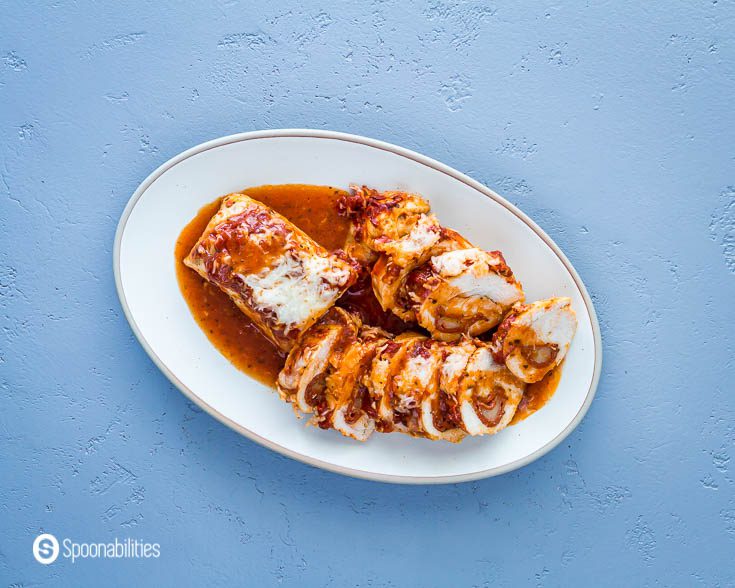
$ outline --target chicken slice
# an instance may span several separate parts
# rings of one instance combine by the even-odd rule
[[[503,365],[495,362],[488,346],[483,345],[477,348],[468,361],[465,372],[459,381],[458,398],[459,409],[462,421],[462,427],[469,435],[489,435],[497,433],[510,423],[523,396],[525,384],[517,378]]]
[[[487,252],[475,248],[448,251],[432,257],[428,263],[414,271],[407,279],[407,288],[410,298],[416,302],[416,320],[436,338],[447,341],[459,339],[462,335],[477,336],[497,325],[513,304],[524,299],[523,290],[499,251]]]
[[[401,343],[402,349],[394,355],[391,362],[390,379],[378,409],[378,413],[383,422],[385,430],[393,430],[417,436],[426,436],[422,425],[421,408],[424,397],[434,393],[438,385],[439,373],[442,357],[441,342],[421,337],[411,337]]]
[[[346,436],[362,441],[366,440],[375,429],[376,410],[368,389],[363,380],[371,368],[374,358],[389,341],[390,334],[380,329],[372,327],[364,327],[360,332],[359,339],[352,342],[339,359],[339,364],[327,378],[327,399],[331,414],[330,421],[331,426]]]
[[[393,430],[393,415],[390,397],[393,380],[397,373],[402,369],[403,359],[407,351],[408,343],[414,340],[422,340],[426,338],[416,333],[407,332],[400,335],[383,346],[376,355],[369,371],[364,377],[363,382],[368,389],[377,414],[376,426],[380,432],[389,432]]]
[[[441,239],[441,227],[436,217],[430,214],[422,214],[417,217],[410,230],[405,236],[395,239],[385,236],[378,238],[373,241],[375,249],[388,256],[394,264],[402,268],[409,267],[416,264],[425,254],[432,247]]]
[[[330,366],[330,362],[334,362],[348,345],[356,339],[360,324],[357,318],[338,307],[333,307],[313,326],[305,332],[289,354],[277,381],[277,389],[282,399],[292,403],[295,409],[304,413],[318,412],[326,407],[326,380]]]
[[[375,251],[384,251],[387,246],[408,236],[422,216],[429,212],[430,206],[427,201],[417,194],[400,191],[392,191],[380,192],[366,187],[351,186],[352,193],[341,200],[339,206],[342,213],[352,218],[355,229],[355,239]]]
[[[458,443],[465,437],[466,433],[462,428],[462,420],[459,412],[458,393],[460,380],[476,347],[470,339],[463,339],[458,342],[444,345],[438,386],[432,389],[424,396],[421,407],[422,427],[428,437]]]
[[[566,297],[556,297],[526,305],[517,305],[505,318],[494,335],[492,343],[493,354],[498,362],[503,362],[512,373],[526,383],[538,382],[564,359],[577,327],[576,315],[571,306],[571,300]]]
[[[381,255],[373,267],[371,275],[373,290],[377,299],[384,310],[392,312],[406,322],[416,321],[415,302],[411,297],[407,286],[409,278],[416,269],[424,264],[434,256],[439,256],[448,252],[471,247],[471,244],[460,235],[451,229],[442,228],[440,232],[440,239],[405,267],[394,262],[393,258],[387,255]]]

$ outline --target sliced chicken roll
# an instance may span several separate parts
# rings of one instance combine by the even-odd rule
[[[351,194],[342,198],[339,204],[340,212],[352,219],[351,231],[345,247],[353,257],[365,265],[369,265],[375,261],[377,254],[384,254],[397,266],[403,268],[411,265],[442,238],[442,228],[435,217],[429,213],[431,205],[419,195],[400,191],[379,192],[370,188],[353,186]]]
[[[475,248],[448,251],[432,257],[428,263],[416,270],[407,280],[409,295],[417,304],[416,316],[418,323],[429,331],[433,337],[446,341],[457,340],[463,335],[476,336],[497,325],[513,304],[524,299],[523,290],[499,251],[487,252]]]
[[[326,379],[330,368],[339,358],[344,351],[356,338],[360,324],[357,318],[338,307],[333,307],[313,326],[305,332],[289,354],[277,381],[277,388],[281,398],[294,404],[295,410],[305,413],[322,412],[326,407]]]
[[[375,423],[376,411],[372,398],[364,380],[371,368],[374,358],[389,342],[390,335],[383,330],[372,327],[364,327],[360,332],[359,339],[352,342],[339,359],[339,364],[327,378],[327,401],[330,408],[330,417],[328,422],[320,423],[325,429],[331,426],[346,436],[362,441],[366,440],[376,428]]]
[[[511,421],[523,396],[525,384],[517,378],[503,365],[495,362],[489,348],[485,346],[479,346],[468,361],[465,373],[460,379],[458,393],[458,403],[463,428],[469,435],[489,435],[494,434],[506,427]]]
[[[412,306],[399,298],[399,291],[414,267],[403,268],[393,263],[389,257],[381,255],[374,264],[371,274],[373,292],[381,307],[385,311],[391,312],[404,321],[409,322],[415,321],[415,314]]]
[[[503,362],[513,374],[525,382],[530,383],[539,381],[564,359],[577,327],[576,315],[571,306],[571,300],[565,296],[540,301],[527,305],[517,305],[503,321],[494,335],[492,343],[493,353],[497,361]]]
[[[422,427],[428,437],[432,439],[439,439],[456,443],[460,441],[467,435],[462,428],[462,420],[459,410],[458,394],[460,381],[466,369],[468,363],[477,347],[468,339],[463,339],[458,342],[444,346],[440,371],[438,386],[429,390],[423,398],[421,409]]]

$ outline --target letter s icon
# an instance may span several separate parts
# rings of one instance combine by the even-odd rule
[[[57,559],[59,552],[59,543],[55,536],[48,533],[38,535],[33,543],[33,554],[36,560],[43,565],[47,565],[52,563]]]

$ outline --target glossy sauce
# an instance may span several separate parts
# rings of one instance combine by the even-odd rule
[[[392,313],[383,310],[373,292],[370,274],[365,274],[348,290],[338,299],[337,305],[350,312],[357,314],[365,324],[381,328],[396,335],[411,330],[420,330],[415,323],[406,323]]]
[[[206,281],[194,271],[184,265],[183,260],[189,253],[220,206],[221,197],[201,208],[179,235],[175,248],[176,273],[181,291],[195,319],[210,341],[235,367],[268,386],[273,386],[285,360],[285,355],[260,333],[253,324],[236,306],[225,293]],[[295,185],[268,185],[242,190],[246,194],[279,212],[325,248],[332,250],[343,247],[349,228],[349,222],[337,214],[336,203],[345,192],[331,187],[293,184]],[[339,305],[360,315],[365,322],[397,334],[413,327],[381,309],[373,294],[368,277],[364,276],[338,301]],[[554,393],[561,373],[561,366],[551,372],[540,382],[528,386],[512,423],[519,422],[543,406]]]
[[[553,395],[559,383],[564,362],[550,371],[541,381],[527,385],[522,399],[511,422],[511,426],[523,420],[544,406]]]

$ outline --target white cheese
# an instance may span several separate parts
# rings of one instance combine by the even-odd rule
[[[421,356],[417,356],[408,361],[406,367],[406,371],[417,386],[421,387],[421,391],[428,385],[434,372],[435,364],[433,357],[427,358]]]
[[[443,384],[450,381],[454,378],[458,376],[461,371],[467,366],[471,351],[460,347],[452,350],[452,351],[446,358],[442,367],[442,374]]]
[[[243,282],[251,289],[253,305],[259,310],[273,312],[277,320],[285,326],[288,332],[289,327],[299,326],[310,318],[314,313],[318,313],[330,305],[339,293],[341,287],[346,283],[350,276],[349,269],[333,266],[330,259],[314,255],[295,258],[293,253],[288,253],[280,257],[277,266],[266,268],[257,274],[239,275]]]
[[[456,276],[465,271],[468,265],[476,262],[480,259],[483,252],[475,248],[450,251],[437,256],[435,256],[431,259],[432,268],[439,274],[445,277],[451,277]]]
[[[422,215],[409,234],[397,242],[396,247],[397,251],[402,255],[413,255],[420,254],[433,245],[438,241],[440,237],[436,221],[432,216]]]

